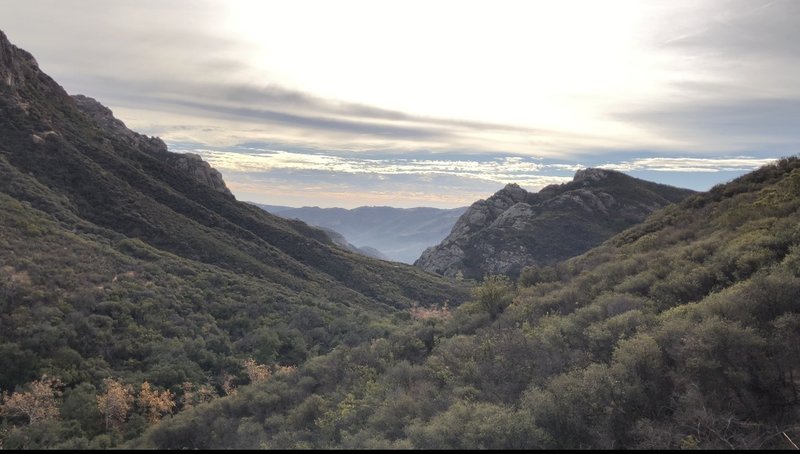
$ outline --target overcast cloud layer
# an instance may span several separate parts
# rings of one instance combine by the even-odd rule
[[[533,190],[568,179],[581,166],[601,166],[672,184],[704,190],[780,156],[798,153],[800,137],[800,1],[731,1],[373,2],[308,2],[132,0],[116,1],[0,0],[0,26],[12,42],[34,54],[42,67],[71,93],[84,93],[108,105],[131,129],[163,137],[174,150],[198,152],[220,169],[238,198],[283,205],[353,206],[368,204],[458,206],[483,198],[511,181]]]

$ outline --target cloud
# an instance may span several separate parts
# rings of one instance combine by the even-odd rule
[[[171,149],[198,153],[222,172],[229,186],[239,199],[264,203],[297,206],[307,205],[352,207],[368,205],[418,206],[423,205],[445,207],[463,206],[487,197],[509,183],[514,182],[531,191],[536,191],[549,184],[561,184],[571,180],[576,169],[592,166],[622,171],[644,179],[705,191],[714,184],[726,181],[767,163],[770,159],[742,156],[705,158],[690,158],[654,157],[594,163],[566,162],[522,156],[480,156],[416,153],[413,159],[387,153],[372,153],[368,159],[357,153],[344,153],[276,150],[249,146],[230,151],[202,148],[186,144],[171,144]]]
[[[665,23],[670,24],[670,29],[663,29],[659,35],[666,45],[683,51],[709,55],[712,50],[718,58],[749,59],[767,60],[777,58],[797,59],[800,51],[800,30],[797,26],[797,18],[800,13],[800,4],[793,0],[726,0],[708,3],[704,5],[691,4],[691,11],[682,10],[676,11],[682,21],[671,21],[678,17],[666,18]]]
[[[597,167],[625,172],[640,171],[681,172],[743,172],[750,171],[774,161],[773,159],[765,159],[749,157],[707,158],[675,158],[660,157],[656,158],[645,158],[628,161],[598,165]]]
[[[87,75],[82,84],[93,86],[94,97],[111,106],[116,115],[126,117],[128,126],[147,134],[163,136],[167,140],[177,141],[186,140],[202,141],[214,145],[231,145],[248,141],[275,141],[280,143],[331,149],[367,151],[390,148],[412,150],[421,148],[454,150],[458,149],[482,152],[502,150],[523,152],[532,148],[531,144],[546,138],[548,142],[567,145],[579,141],[595,144],[602,140],[592,136],[572,134],[495,123],[425,116],[353,103],[324,99],[311,94],[289,89],[273,84],[260,87],[239,83],[222,84],[187,80],[140,81]],[[542,154],[548,150],[536,147]],[[117,110],[118,104],[126,107]]]
[[[758,150],[772,150],[773,154],[795,153],[800,142],[800,131],[797,126],[800,115],[800,31],[796,19],[800,14],[800,2],[789,0],[756,1],[750,0],[726,0],[724,1],[675,3],[676,7],[662,10],[653,26],[649,42],[654,51],[671,64],[662,96],[649,102],[623,106],[610,113],[616,119],[650,132],[655,136],[671,138],[673,151],[748,153]]]
[[[206,1],[191,4],[171,0],[115,1],[86,0],[77,7],[59,1],[29,0],[5,11],[0,21],[13,41],[33,52],[46,70],[70,92],[87,94],[110,106],[132,128],[170,140],[197,140],[216,145],[230,145],[251,140],[279,142],[336,149],[365,151],[378,148],[502,151],[542,155],[559,155],[592,146],[628,145],[629,140],[619,133],[586,129],[570,117],[555,126],[548,120],[562,115],[538,104],[536,93],[553,87],[526,80],[512,66],[503,72],[491,71],[477,60],[467,59],[469,72],[446,80],[451,71],[444,55],[409,72],[409,68],[397,68],[413,78],[399,81],[393,78],[380,85],[380,92],[402,91],[414,104],[415,112],[341,99],[329,99],[301,89],[276,84],[283,67],[272,68],[268,58],[258,53],[258,46],[246,39],[248,30],[232,30],[227,22],[229,3]],[[300,47],[293,60],[325,60],[340,77],[346,71],[354,81],[370,66],[360,54],[347,48],[332,48],[329,55],[305,55],[300,49],[313,51],[323,45],[310,29],[300,34],[299,29],[280,46],[269,48],[279,53],[291,53],[295,39],[320,46]],[[510,111],[536,111],[548,122],[539,125],[527,118],[498,114],[498,103]],[[527,63],[520,68],[558,80],[545,65],[536,70]],[[424,110],[445,91],[456,98],[440,98],[441,109]],[[258,13],[270,12],[273,6],[246,5]],[[444,47],[463,56],[471,55],[466,47]],[[375,42],[392,41],[391,35],[377,34]],[[528,60],[510,57],[499,62],[509,64]],[[499,49],[475,57],[497,58]],[[397,55],[398,60],[414,54],[414,48]],[[475,84],[478,72],[492,77]],[[468,7],[476,19],[483,16],[472,6]],[[398,44],[422,45],[417,39]],[[495,114],[484,113],[489,102]],[[405,14],[411,12],[405,7],[395,7]],[[342,64],[351,61],[359,63],[358,67]],[[518,46],[515,39],[503,44]],[[322,72],[314,80],[325,80]],[[392,54],[380,55],[383,62]],[[459,33],[467,31],[460,23]]]
[[[755,98],[743,99],[739,98],[718,101],[701,99],[673,105],[663,105],[620,114],[623,119],[641,124],[664,135],[682,137],[688,146],[694,144],[706,144],[707,149],[722,149],[734,151],[752,151],[756,149],[771,149],[775,153],[796,152],[800,139],[798,124],[800,120],[800,98],[795,99]]]
[[[369,193],[383,193],[428,194],[420,200],[451,200],[446,206],[456,206],[477,195],[484,198],[508,183],[517,183],[529,190],[536,191],[547,185],[564,183],[571,180],[576,170],[587,167],[596,167],[617,170],[680,186],[690,186],[696,189],[708,189],[712,185],[769,163],[772,159],[747,156],[729,156],[702,158],[682,157],[650,157],[604,161],[563,161],[516,155],[496,155],[492,156],[420,152],[410,155],[393,152],[364,154],[330,151],[295,150],[290,151],[250,144],[232,149],[214,149],[193,144],[170,144],[171,150],[197,153],[222,172],[226,179],[235,178],[239,187],[247,187],[255,193],[253,179],[245,185],[240,179],[255,178],[272,191],[276,186],[293,187],[298,198],[301,193],[313,194],[321,188],[330,193],[358,193],[360,201]],[[699,182],[692,174],[718,174],[714,177]],[[475,188],[482,188],[487,192],[481,193]]]
[[[4,4],[0,25],[14,43],[32,52],[45,70],[71,93],[84,93],[108,105],[131,129],[163,137],[175,150],[197,150],[222,171],[237,195],[277,190],[294,204],[326,194],[333,201],[390,200],[393,192],[411,204],[412,196],[450,207],[484,197],[512,181],[534,191],[547,184],[567,181],[579,167],[602,166],[701,189],[781,155],[795,153],[800,142],[800,27],[796,26],[800,2],[740,0],[654,2],[515,2],[491,3],[399,2],[391,5],[317,4],[217,1],[140,0],[64,2],[60,0],[29,0]]]
[[[424,159],[408,158],[397,155],[371,159],[350,155],[337,155],[329,153],[307,153],[289,152],[280,150],[250,149],[245,152],[224,151],[190,147],[184,150],[198,153],[213,166],[223,171],[246,173],[254,173],[268,171],[319,171],[337,174],[363,174],[387,176],[412,175],[419,177],[426,176],[449,176],[464,179],[480,180],[502,185],[514,182],[533,189],[537,189],[552,183],[559,183],[572,179],[564,174],[564,165],[544,165],[536,158],[517,156],[510,156],[469,160],[463,159],[448,159],[445,155],[438,159]],[[180,150],[180,145],[171,147]]]

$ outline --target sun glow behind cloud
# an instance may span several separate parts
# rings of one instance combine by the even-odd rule
[[[131,129],[162,137],[180,151],[182,142],[207,151],[233,187],[275,204],[292,198],[292,187],[305,192],[309,204],[322,188],[330,202],[360,200],[364,204],[402,194],[404,204],[413,204],[412,196],[450,206],[488,195],[504,183],[514,181],[532,189],[568,178],[577,166],[604,166],[663,182],[702,190],[764,162],[800,151],[800,29],[796,23],[800,2],[781,0],[648,0],[454,1],[371,1],[149,0],[127,1],[83,0],[80,5],[54,0],[6,2],[0,25],[12,41],[35,54],[43,69],[72,93],[85,93],[108,105]],[[261,157],[240,148],[246,143],[269,144]],[[270,189],[283,198],[267,200]]]
[[[413,1],[397,2],[348,1],[342,2],[306,1],[286,2],[230,1],[227,19],[230,29],[252,45],[252,61],[266,79],[287,87],[313,92],[321,96],[440,117],[469,119],[543,128],[568,129],[586,133],[608,129],[609,120],[599,125],[600,108],[628,99],[656,93],[665,76],[658,73],[660,61],[639,44],[648,10],[635,1],[591,2],[560,1],[556,2],[508,1],[500,2],[448,1]]]

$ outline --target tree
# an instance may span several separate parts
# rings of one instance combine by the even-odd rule
[[[514,294],[514,288],[508,277],[501,275],[492,275],[485,278],[482,285],[477,287],[473,291],[473,296],[476,300],[477,304],[489,314],[493,320],[512,302]]]
[[[243,363],[251,383],[259,383],[268,380],[271,375],[271,371],[267,365],[259,364],[253,359],[246,359]]]
[[[221,386],[225,395],[230,396],[237,394],[236,384],[235,386],[234,381],[237,378],[233,375],[228,373],[223,373]]]
[[[98,409],[103,416],[106,430],[111,429],[119,429],[125,421],[131,408],[133,401],[133,396],[129,387],[111,378],[108,378],[103,381],[106,389],[105,393],[97,396],[97,401]]]
[[[33,424],[43,421],[58,419],[60,415],[59,408],[59,399],[62,393],[59,389],[62,385],[59,379],[55,378],[50,378],[45,375],[41,380],[37,380],[27,384],[28,392],[16,392],[10,395],[4,392],[3,397],[4,404],[1,412],[13,415],[23,415],[28,418],[29,422]]]
[[[544,282],[553,282],[558,280],[558,275],[554,267],[542,267],[535,265],[531,265],[523,268],[520,274],[519,280],[519,284],[524,287],[529,287]]]
[[[182,404],[183,410],[191,408],[195,405],[209,402],[218,396],[217,394],[211,386],[207,384],[196,385],[187,381],[182,384],[183,391]]]
[[[171,414],[176,405],[171,392],[167,390],[160,392],[152,389],[150,383],[146,381],[142,383],[137,402],[140,408],[145,411],[148,423],[153,424],[159,421],[164,414]]]

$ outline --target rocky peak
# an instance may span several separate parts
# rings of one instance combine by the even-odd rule
[[[511,207],[521,202],[525,201],[529,193],[518,185],[512,182],[485,200],[480,200],[472,204],[462,216],[458,220],[454,226],[449,236],[444,240],[459,238],[469,234],[470,232],[484,228],[495,220],[499,216]]]
[[[502,190],[497,193],[494,197],[500,197],[507,198],[516,203],[526,200],[528,192],[515,183],[508,183]]]
[[[599,181],[619,172],[604,169],[596,168],[586,168],[577,171],[573,179],[574,183]]]
[[[515,184],[510,184],[487,199],[476,202],[465,212],[442,243],[426,250],[414,264],[426,270],[449,276],[462,274],[466,277],[479,279],[488,274],[517,275],[527,265],[549,265],[582,253],[604,241],[625,228],[641,221],[653,211],[690,194],[690,191],[644,181],[610,170],[589,168],[577,171],[572,182],[548,186],[537,193],[529,193]]]
[[[510,207],[517,203],[524,202],[527,198],[529,194],[526,190],[522,188],[516,183],[510,183],[484,201],[477,202],[472,206],[474,207],[482,202],[489,207],[493,218]]]

